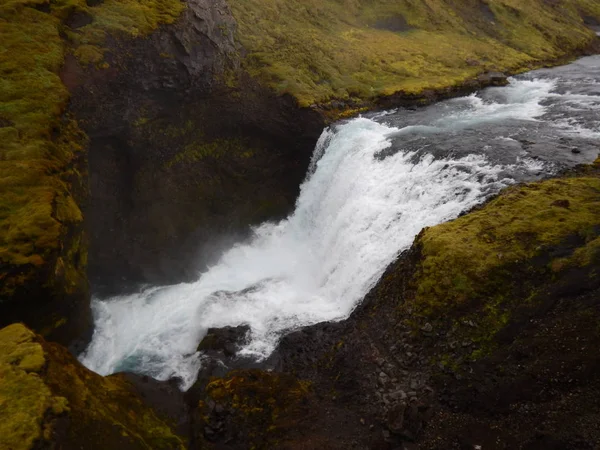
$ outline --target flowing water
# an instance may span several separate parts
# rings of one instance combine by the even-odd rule
[[[93,301],[95,330],[92,342],[80,359],[86,366],[102,374],[131,370],[161,379],[181,377],[184,390],[192,384],[201,365],[201,356],[195,349],[209,327],[250,325],[251,337],[241,354],[259,359],[270,355],[283,333],[318,322],[342,320],[348,316],[398,254],[409,247],[420,229],[450,220],[514,182],[538,179],[568,166],[594,160],[598,152],[600,96],[600,57],[589,57],[562,68],[539,71],[513,78],[508,87],[490,88],[470,96],[458,98],[414,110],[398,109],[338,123],[325,130],[316,146],[314,156],[293,213],[280,223],[266,223],[254,229],[253,237],[232,247],[193,283],[145,288],[136,294]]]

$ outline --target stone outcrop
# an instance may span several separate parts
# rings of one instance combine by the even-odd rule
[[[253,80],[242,70],[240,54],[243,50],[235,40],[236,24],[226,3],[195,0],[187,3],[187,8],[173,26],[161,28],[148,38],[133,40],[116,35],[107,38],[104,58],[108,68],[84,65],[74,57],[67,59],[61,75],[72,92],[71,109],[90,138],[89,158],[91,198],[85,216],[91,238],[89,273],[95,286],[122,289],[124,285],[147,282],[168,283],[193,277],[229,242],[248,232],[248,226],[283,215],[291,209],[315,142],[324,124],[317,113],[309,110],[299,111],[292,97],[279,97]]]
[[[56,344],[48,343],[21,324],[14,324],[0,330],[0,448],[18,450],[46,448],[77,449],[105,449],[109,448],[130,449],[150,448],[155,449],[182,449],[187,447],[186,437],[181,437],[178,433],[187,433],[187,418],[184,404],[176,388],[127,375],[117,375],[104,378],[86,369],[64,348]],[[157,401],[161,406],[156,409],[149,405]]]

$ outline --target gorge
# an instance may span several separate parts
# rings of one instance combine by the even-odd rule
[[[285,221],[257,225],[250,240],[236,244],[194,282],[168,287],[147,287],[129,296],[94,300],[96,331],[90,347],[81,358],[84,364],[103,375],[131,370],[165,380],[175,376],[182,380],[185,390],[191,386],[202,362],[195,350],[209,328],[246,325],[251,327],[249,341],[239,354],[264,359],[271,354],[282,334],[313,323],[346,319],[398,254],[409,248],[420,229],[453,219],[513,183],[539,179],[581,163],[591,163],[597,156],[597,140],[600,134],[596,117],[600,103],[598,70],[600,58],[589,57],[563,68],[533,72],[510,80],[510,86],[489,88],[472,96],[453,99],[416,110],[387,111],[332,125],[321,136],[294,211]]]
[[[595,0],[301,0],[5,0],[0,11],[0,449],[251,449],[596,449],[600,444],[600,359],[596,350],[600,344],[600,161],[598,154],[600,91],[600,3]]]

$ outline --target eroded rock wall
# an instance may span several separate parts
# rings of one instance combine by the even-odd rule
[[[185,11],[175,25],[161,29],[148,38],[138,40],[110,38],[105,56],[106,68],[84,66],[74,58],[68,59],[63,71],[63,78],[72,91],[71,109],[90,138],[90,177],[91,201],[85,215],[91,238],[89,275],[96,286],[120,289],[130,283],[166,283],[179,281],[195,276],[220,249],[248,231],[248,225],[283,215],[291,209],[315,142],[324,124],[316,112],[299,110],[291,97],[278,97],[251,79],[241,68],[241,47],[235,42],[236,24],[226,2],[189,1]]]

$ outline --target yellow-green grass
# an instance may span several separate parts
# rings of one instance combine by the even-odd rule
[[[409,310],[416,322],[456,320],[461,333],[481,345],[480,351],[485,350],[497,332],[503,329],[519,308],[535,308],[553,293],[545,288],[555,283],[576,283],[575,289],[581,288],[581,279],[571,275],[575,272],[597,278],[600,259],[600,179],[597,169],[591,169],[581,174],[553,179],[509,188],[488,204],[456,220],[424,230],[417,238],[416,245],[420,252],[412,284],[411,294],[401,306],[402,310]],[[479,324],[478,328],[462,327],[464,320],[471,320]]]
[[[561,178],[510,188],[481,209],[470,213],[456,220],[426,230],[419,238],[422,249],[423,260],[417,280],[416,303],[426,306],[425,310],[430,311],[455,307],[472,300],[486,290],[495,270],[528,261],[551,246],[559,244],[571,236],[575,236],[592,241],[597,237],[592,231],[600,225],[600,177],[577,177],[572,178]]]
[[[124,376],[102,377],[84,368],[66,349],[54,344],[46,343],[21,324],[14,324],[0,330],[0,441],[0,449],[27,450],[35,448],[89,448],[97,449],[112,448],[184,449],[181,439],[172,432],[171,425],[144,403]]]
[[[88,7],[84,0],[8,0],[0,4],[0,265],[5,268],[0,274],[0,300],[10,294],[15,285],[28,280],[21,270],[17,277],[8,274],[7,269],[25,265],[31,269],[43,265],[51,254],[61,247],[60,239],[65,230],[64,226],[82,221],[81,213],[71,194],[68,180],[76,176],[72,163],[85,146],[85,138],[74,121],[62,118],[69,96],[59,76],[66,52],[71,51],[86,57],[86,62],[98,62],[105,51],[102,46],[106,32],[139,36],[148,33],[162,23],[173,22],[185,6],[178,0],[107,0],[99,6]],[[91,16],[91,23],[73,31],[65,23],[74,12]]]
[[[487,16],[491,10],[495,17],[492,23],[486,19],[486,8],[481,1],[421,0],[231,0],[230,5],[239,25],[238,37],[247,50],[246,65],[250,72],[280,93],[288,93],[296,97],[303,106],[335,99],[359,98],[363,100],[399,92],[415,94],[427,89],[451,87],[490,69],[513,71],[560,57],[594,40],[594,34],[583,25],[581,14],[600,17],[600,5],[591,0],[565,0],[554,6],[542,0],[488,0]],[[387,19],[406,23],[405,31],[392,31],[376,25]]]

